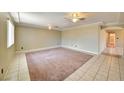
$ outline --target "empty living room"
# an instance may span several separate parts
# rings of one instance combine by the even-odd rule
[[[0,12],[0,80],[3,81],[123,81],[124,79],[124,20],[124,12]]]

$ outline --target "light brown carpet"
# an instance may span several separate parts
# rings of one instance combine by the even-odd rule
[[[54,81],[63,80],[71,74],[81,66],[89,60],[89,59],[93,56],[85,53],[79,52],[64,48],[54,48],[52,49],[51,49],[40,51],[27,53],[26,55],[29,71],[31,80],[36,80],[40,81],[41,80],[45,81],[46,80],[51,81],[56,80]]]

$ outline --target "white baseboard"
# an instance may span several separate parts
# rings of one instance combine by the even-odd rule
[[[85,50],[84,50],[77,48],[70,47],[61,45],[57,45],[57,46],[48,47],[35,49],[24,50],[20,51],[16,51],[16,53],[24,53],[33,52],[37,51],[50,49],[55,48],[61,47],[71,49],[77,51],[88,53],[92,55],[94,55],[99,54],[94,52],[93,52]]]
[[[16,51],[16,53],[24,53],[33,52],[37,51],[50,49],[55,48],[62,47],[59,45],[56,46],[48,47],[35,49],[24,50],[20,51]]]
[[[98,53],[93,52],[81,49],[72,47],[62,45],[61,47],[70,49],[78,51],[87,53],[93,55],[97,55]]]

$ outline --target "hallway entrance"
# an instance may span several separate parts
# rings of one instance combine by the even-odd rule
[[[108,34],[107,45],[106,43],[107,47],[111,48],[115,48],[115,42],[116,36],[115,32],[108,32]]]

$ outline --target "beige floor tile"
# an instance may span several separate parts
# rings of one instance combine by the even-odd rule
[[[113,77],[109,77],[108,80],[109,81],[120,81],[120,78],[119,77],[111,76]]]
[[[106,77],[108,76],[108,72],[102,71],[101,71],[96,74]]]
[[[110,72],[111,73],[120,73],[120,70],[118,69],[113,69],[115,68],[112,69],[111,67]]]
[[[124,72],[124,67],[120,65],[120,69],[119,67],[120,71],[120,72]]]
[[[98,72],[104,72],[108,73],[109,69],[109,67],[104,67],[106,68],[100,68]]]
[[[101,75],[102,74],[97,74],[94,80],[97,81],[106,81],[107,80],[107,76]]]
[[[30,78],[28,74],[26,73],[21,73],[19,76],[19,80],[22,81],[30,81]]]
[[[80,78],[80,81],[92,81],[93,79],[93,77],[86,75],[84,77]]]
[[[124,75],[124,71],[120,71],[121,75]]]
[[[10,80],[14,81],[18,80],[18,73],[8,73],[4,78],[4,80]]]
[[[120,75],[120,72],[116,71],[114,71],[110,70],[109,73],[109,75]]]
[[[86,70],[86,68],[82,66],[82,68],[81,66],[78,70],[81,72],[85,72],[89,69],[87,68]]]
[[[118,80],[116,81],[120,80],[121,77],[120,77],[119,73],[109,72],[108,80]]]
[[[92,77],[95,77],[96,73],[97,72],[91,71],[89,71],[85,74]]]
[[[77,75],[74,75],[68,78],[72,79],[70,80],[76,81],[80,79],[81,78]]]
[[[83,66],[79,68],[80,71],[85,72],[89,69],[90,66]]]
[[[121,81],[124,81],[124,75],[121,75]]]

